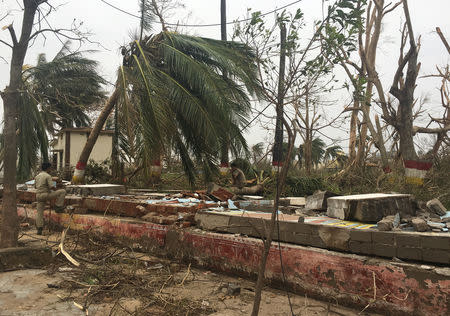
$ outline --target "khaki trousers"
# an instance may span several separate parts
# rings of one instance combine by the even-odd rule
[[[49,193],[38,193],[36,194],[37,206],[37,210],[36,227],[43,227],[44,222],[43,219],[43,210],[44,212],[46,202],[56,198],[55,206],[59,207],[63,207],[64,205],[64,200],[66,193],[65,189],[61,189],[59,190],[53,191]]]

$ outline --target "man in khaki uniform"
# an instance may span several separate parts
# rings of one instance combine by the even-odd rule
[[[43,220],[43,213],[45,206],[46,202],[56,198],[55,209],[56,212],[59,213],[63,212],[64,208],[64,200],[66,193],[65,189],[53,190],[57,187],[54,186],[53,179],[48,172],[51,168],[51,164],[45,161],[42,165],[42,170],[35,178],[36,197],[37,203],[37,213],[36,224],[38,236],[42,234],[44,221]]]

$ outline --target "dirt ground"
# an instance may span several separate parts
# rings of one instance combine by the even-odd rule
[[[0,315],[212,315],[219,316],[250,315],[254,297],[254,283],[249,280],[224,275],[148,255],[136,248],[115,244],[104,238],[83,232],[66,235],[63,247],[80,263],[79,267],[74,266],[61,254],[57,255],[53,263],[41,270],[20,270],[0,273]],[[327,302],[319,301],[303,296],[289,294],[294,315],[374,315],[336,305],[333,301]],[[292,315],[286,292],[267,288],[263,292],[260,315]],[[61,236],[59,232],[52,233],[45,231],[43,236],[36,236],[34,228],[23,226],[19,241],[23,246],[44,245],[52,246],[56,255]]]

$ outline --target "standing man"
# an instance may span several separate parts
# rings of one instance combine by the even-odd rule
[[[232,182],[232,186],[235,186],[241,189],[246,185],[246,178],[242,170],[238,168],[236,163],[234,160],[231,164],[231,170]]]
[[[36,220],[37,234],[42,236],[43,224],[44,224],[43,217],[43,213],[45,206],[46,202],[56,198],[55,209],[56,213],[62,213],[64,210],[64,199],[67,192],[63,189],[56,190],[56,185],[54,185],[54,180],[48,172],[52,165],[48,162],[44,162],[42,165],[42,170],[35,178],[35,187],[37,190],[36,194],[37,206],[37,216]]]

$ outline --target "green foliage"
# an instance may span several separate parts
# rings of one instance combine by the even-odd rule
[[[32,171],[38,166],[38,152],[41,153],[43,161],[48,161],[48,141],[47,136],[42,119],[36,105],[35,100],[31,98],[29,94],[23,94],[19,99],[18,109],[17,130],[18,161],[17,168],[17,179],[19,183],[29,180],[32,175]]]
[[[98,63],[83,56],[83,52],[79,52],[71,53],[69,47],[69,41],[56,55],[52,61],[48,62],[44,54],[39,54],[37,66],[26,69],[23,74],[25,85],[28,93],[39,105],[40,110],[48,132],[53,135],[63,128],[90,126],[90,121],[88,112],[94,109],[99,103],[105,99],[105,93],[102,88],[105,81],[97,72]]]
[[[37,165],[39,152],[43,161],[48,161],[48,145],[47,132],[54,135],[60,128],[86,126],[90,123],[87,111],[104,98],[104,93],[100,86],[105,82],[96,72],[97,62],[83,57],[81,52],[69,53],[68,42],[51,62],[47,62],[44,54],[38,55],[38,62],[36,66],[26,68],[22,74],[23,82],[23,87],[26,93],[21,93],[18,103],[17,135],[18,157],[17,175],[19,183],[29,179],[33,170]]]
[[[286,186],[285,193],[289,196],[305,196],[313,194],[316,190],[325,189],[325,184],[321,178],[309,177],[302,177],[288,176],[286,180]]]
[[[258,173],[258,172],[257,168],[253,165],[246,159],[241,158],[237,158],[232,162],[235,163],[237,167],[243,171],[247,179],[255,178]]]
[[[106,183],[110,182],[112,178],[110,173],[111,161],[107,160],[100,162],[95,162],[95,161],[91,159],[88,163],[85,170],[85,178],[87,183]]]
[[[217,170],[218,154],[223,143],[230,141],[231,150],[236,156],[241,152],[248,152],[247,145],[241,131],[246,124],[250,111],[249,94],[257,94],[255,55],[247,46],[236,42],[227,42],[164,31],[158,34],[144,37],[142,41],[134,41],[126,50],[124,57],[124,65],[121,69],[119,82],[122,92],[119,102],[119,124],[121,124],[120,146],[133,156],[127,159],[145,167],[170,149],[178,155],[191,182],[195,182],[197,168],[201,169],[205,178],[211,178]]]

